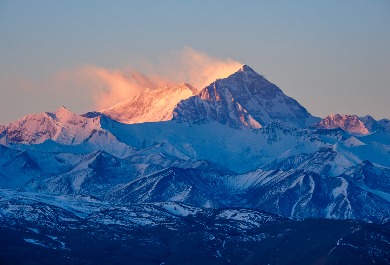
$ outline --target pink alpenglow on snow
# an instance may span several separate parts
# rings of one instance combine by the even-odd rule
[[[180,101],[188,98],[194,95],[195,89],[188,84],[181,84],[180,86],[169,88],[169,87],[157,89],[145,89],[140,91],[136,96],[132,97],[126,101],[118,104],[110,108],[102,110],[101,112],[113,119],[123,123],[131,124],[135,123],[152,122],[171,120],[173,117],[173,110]]]
[[[340,128],[348,132],[353,133],[364,135],[369,133],[369,131],[364,124],[359,118],[358,116],[354,115],[331,114],[326,117],[318,123],[313,125],[313,126],[317,128],[330,129]]]

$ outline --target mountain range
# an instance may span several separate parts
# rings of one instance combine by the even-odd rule
[[[0,125],[0,229],[6,238],[1,241],[3,264],[28,264],[6,252],[18,247],[23,255],[33,252],[32,261],[43,259],[36,251],[44,251],[48,263],[68,264],[70,259],[76,264],[121,264],[129,257],[137,264],[198,264],[208,260],[210,264],[242,263],[299,264],[372,263],[390,264],[390,123],[388,119],[376,120],[370,116],[332,114],[322,119],[311,115],[305,108],[247,65],[225,78],[217,80],[198,91],[188,84],[154,90],[146,89],[126,101],[104,110],[78,115],[63,107],[55,111],[29,115],[6,125]],[[80,240],[96,246],[96,251],[87,251],[77,239],[82,227],[86,230],[80,234]],[[100,251],[113,254],[113,260],[95,259]],[[194,247],[198,243],[206,250],[200,255]],[[137,250],[140,255],[128,255],[129,249]],[[316,243],[314,248],[306,246],[309,239]],[[180,245],[190,247],[193,251],[181,249]],[[293,252],[299,242],[302,248]],[[188,239],[178,234],[188,233]],[[175,234],[177,240],[167,239]],[[233,244],[237,255],[232,254]],[[18,238],[14,243],[8,238]]]

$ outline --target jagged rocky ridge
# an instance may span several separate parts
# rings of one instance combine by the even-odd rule
[[[211,120],[236,128],[260,128],[276,119],[298,127],[305,127],[313,123],[318,119],[314,117],[303,107],[295,100],[287,96],[275,85],[271,83],[248,66],[244,65],[239,71],[224,79],[217,80],[205,88],[198,94],[186,100],[181,101],[175,109],[173,114],[176,120],[190,122],[203,122]]]
[[[377,121],[370,116],[360,118],[353,115],[331,115],[320,121],[311,115],[294,100],[284,95],[281,90],[248,67],[244,65],[239,71],[206,87],[193,97],[180,101],[172,112],[173,120],[132,124],[121,123],[101,112],[92,112],[79,116],[62,107],[54,112],[29,115],[7,125],[0,126],[0,215],[3,232],[14,235],[19,227],[31,226],[35,230],[39,221],[29,221],[30,209],[41,207],[39,218],[47,218],[46,228],[61,231],[70,237],[79,222],[89,229],[96,227],[98,237],[111,231],[110,224],[126,230],[138,222],[137,227],[155,225],[170,230],[187,231],[187,220],[166,215],[167,209],[161,206],[207,213],[203,215],[190,214],[190,219],[201,224],[201,231],[213,231],[200,235],[208,238],[219,233],[214,229],[215,221],[208,222],[226,208],[236,212],[223,216],[223,229],[230,228],[223,236],[236,242],[232,234],[241,232],[249,223],[254,227],[261,227],[261,219],[252,219],[251,214],[271,217],[270,224],[285,230],[285,222],[299,226],[308,218],[321,218],[373,222],[386,231],[390,212],[390,122],[385,119]],[[155,110],[147,111],[145,107],[138,115],[123,113],[129,123],[144,121],[154,116]],[[378,253],[373,250],[364,257],[372,261],[373,257],[388,257],[388,244],[384,243]],[[335,226],[360,231],[362,225],[344,221]],[[45,237],[36,232],[39,241],[25,241],[28,246],[46,244]],[[256,245],[263,240],[245,233],[241,237]],[[126,111],[132,107],[123,104],[114,109],[122,116],[120,109]],[[216,262],[226,263],[228,253],[221,253],[221,257]],[[340,235],[329,250],[339,247]],[[372,237],[387,239],[381,232]],[[207,245],[213,249],[212,239],[206,239]],[[372,233],[371,228],[364,228],[361,233]],[[16,215],[11,205],[19,205]],[[25,237],[28,229],[18,231]],[[59,249],[60,243],[48,242]],[[238,222],[234,221],[237,216],[245,216]],[[144,209],[150,206],[154,213]],[[279,221],[274,225],[272,217]],[[118,232],[118,238],[124,235]]]

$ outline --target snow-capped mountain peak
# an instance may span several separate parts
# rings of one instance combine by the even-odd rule
[[[91,118],[77,115],[66,108],[62,106],[53,112],[47,112],[35,114],[31,114],[24,117],[0,128],[0,144],[7,145],[42,145],[42,148],[54,151],[66,145],[76,147],[68,150],[79,152],[84,152],[100,150],[105,150],[119,156],[124,156],[132,152],[133,149],[117,140],[115,136],[108,131],[102,128],[101,123],[101,116],[98,115]]]
[[[35,144],[41,143],[49,139],[51,139],[63,144],[71,144],[80,143],[89,136],[92,131],[100,128],[100,123],[99,118],[95,118],[91,119],[80,116],[70,111],[64,107],[60,107],[54,112],[47,112],[28,115],[5,126],[3,131],[6,131],[5,138],[4,137],[0,140],[6,144],[10,143]]]
[[[219,79],[203,89],[196,95],[180,102],[174,111],[173,115],[176,120],[190,122],[201,122],[213,120],[237,128],[259,128],[276,120],[279,120],[298,127],[305,127],[317,121],[306,109],[293,99],[285,95],[279,88],[257,73],[247,65],[243,65],[240,69],[228,77],[223,79]]]
[[[329,129],[340,128],[348,132],[356,134],[364,135],[369,133],[369,131],[366,127],[364,123],[360,120],[358,116],[354,115],[332,114],[330,114],[318,123],[312,125],[316,128]]]
[[[259,74],[257,73],[249,66],[245,64],[243,64],[241,68],[237,71],[239,72],[243,72],[249,74],[255,75]]]
[[[384,132],[390,132],[390,120],[386,119],[376,120],[371,116],[369,115],[367,115],[363,117],[358,118],[364,123],[365,127],[369,130],[369,132],[381,131]]]
[[[79,116],[77,114],[73,113],[64,106],[62,106],[58,108],[54,113],[58,120],[62,120],[63,121],[68,120],[75,117],[75,116]]]
[[[173,110],[180,101],[188,98],[196,93],[196,89],[188,84],[184,83],[176,87],[168,87],[157,89],[144,89],[135,96],[108,109],[102,110],[101,112],[110,117],[120,122],[130,124],[135,123],[150,122],[163,121],[172,119],[173,114]]]

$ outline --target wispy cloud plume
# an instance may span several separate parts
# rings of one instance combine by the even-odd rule
[[[224,78],[238,70],[243,65],[239,62],[231,59],[221,59],[213,57],[203,52],[197,51],[189,47],[186,47],[179,51],[173,52],[171,56],[167,58],[164,58],[160,64],[156,66],[154,71],[175,82],[186,82],[199,89],[203,88],[219,78]]]
[[[140,67],[142,71],[129,67],[125,67],[122,69],[109,69],[93,65],[87,65],[71,70],[61,72],[56,77],[57,82],[63,86],[70,87],[77,87],[82,90],[87,91],[93,98],[96,109],[101,109],[110,107],[133,96],[143,89],[148,88],[152,89],[161,88],[168,86],[175,86],[181,83],[188,83],[198,89],[200,89],[217,79],[226,77],[240,68],[241,63],[230,59],[220,59],[212,57],[202,52],[196,51],[189,47],[186,47],[181,50],[174,52],[168,57],[162,58],[159,63],[155,64],[144,62],[143,67]]]
[[[87,91],[89,95],[91,95],[95,103],[95,107],[98,109],[109,107],[134,95],[145,88],[152,88],[163,87],[173,85],[172,83],[157,76],[149,77],[131,68],[121,69],[123,70],[108,69],[92,65],[88,65],[68,71],[63,71],[56,76],[56,80],[63,85],[77,87],[82,90]]]

